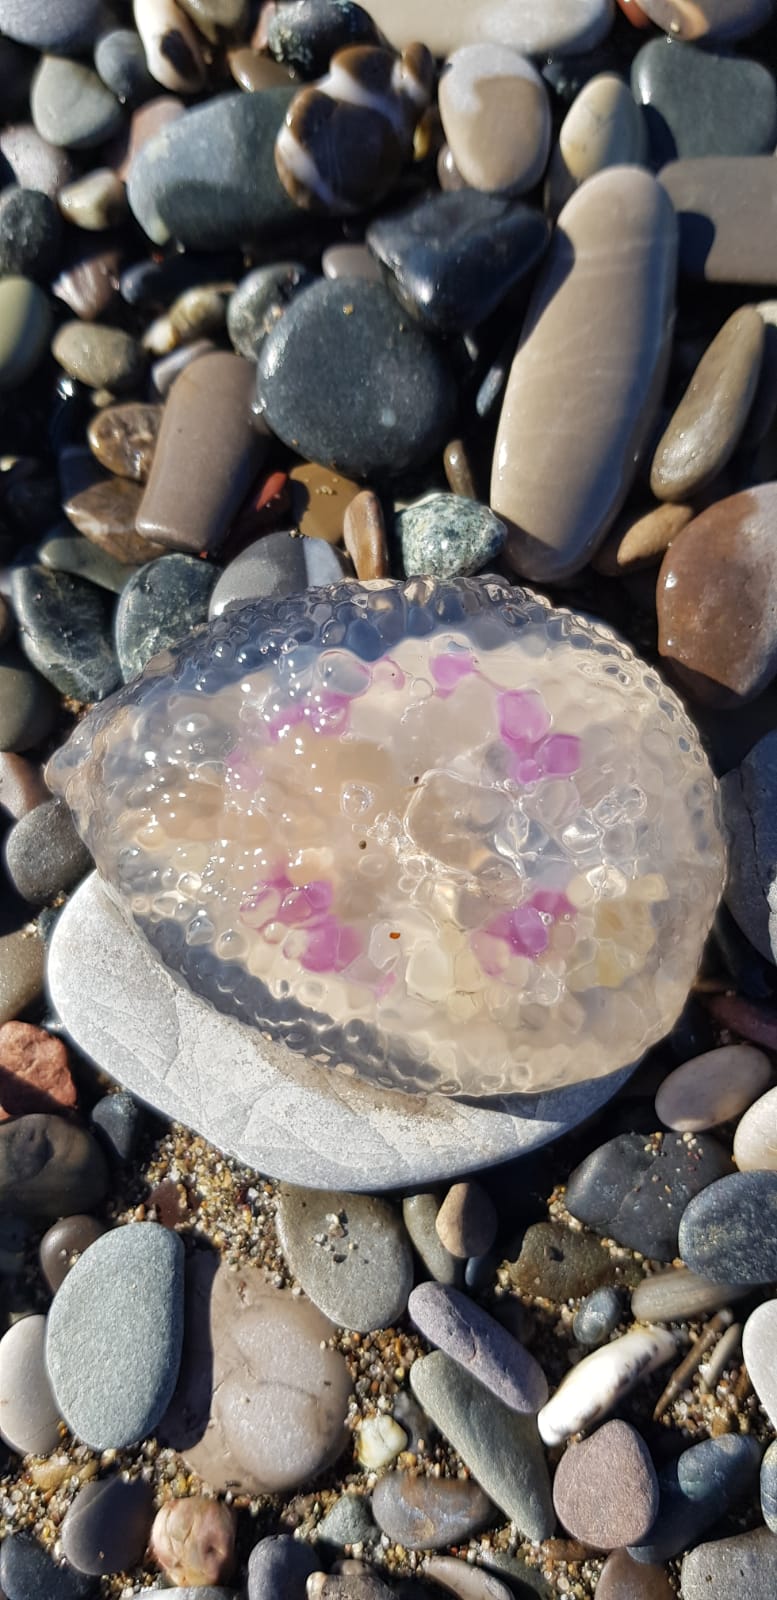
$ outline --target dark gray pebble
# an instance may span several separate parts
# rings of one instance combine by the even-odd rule
[[[75,1214],[58,1219],[46,1232],[41,1240],[39,1248],[39,1258],[41,1270],[52,1293],[56,1293],[77,1259],[93,1242],[107,1231],[106,1224],[91,1216],[84,1214]]]
[[[69,522],[64,522],[46,534],[37,546],[36,555],[39,563],[50,570],[82,578],[113,595],[122,591],[135,569],[120,562],[110,552],[77,533]]]
[[[66,574],[51,572],[37,564],[14,570],[12,577],[12,599],[18,620],[22,647],[34,666],[63,693],[85,703],[105,698],[120,682],[119,665],[110,640],[110,610],[104,592],[90,583]]]
[[[7,1534],[0,1548],[0,1584],[7,1600],[84,1600],[96,1591],[95,1579],[78,1572],[69,1565],[56,1563],[31,1532]]]
[[[125,1572],[141,1561],[149,1536],[153,1515],[153,1492],[151,1485],[138,1478],[128,1482],[118,1475],[105,1480],[88,1482],[78,1492],[69,1506],[61,1526],[62,1553],[77,1571],[94,1576],[102,1576]]]
[[[311,1547],[286,1534],[264,1538],[254,1548],[249,1558],[247,1580],[249,1600],[276,1600],[282,1595],[284,1600],[306,1600],[306,1579],[319,1568],[319,1559]]]
[[[7,837],[4,850],[6,869],[13,885],[22,898],[33,904],[42,904],[75,885],[90,869],[93,863],[90,854],[77,832],[68,806],[60,799],[51,799],[36,807],[15,823]]]
[[[35,1113],[17,1118],[0,1126],[0,1210],[10,1210],[23,1216],[53,1219],[73,1212],[79,1207],[89,1207],[99,1204],[108,1188],[108,1173],[103,1155],[94,1137],[74,1124],[52,1114]]]
[[[731,1171],[732,1163],[724,1149],[708,1135],[659,1134],[649,1135],[630,1133],[617,1136],[598,1148],[573,1171],[567,1183],[566,1204],[570,1214],[599,1234],[655,1260],[670,1261],[678,1254],[678,1229],[681,1215],[690,1198]]]
[[[397,475],[427,459],[449,436],[455,401],[454,386],[444,356],[410,320],[384,286],[361,279],[318,281],[298,296],[263,343],[258,358],[258,403],[267,423],[282,440],[303,455],[352,477],[384,478]]]
[[[271,265],[257,268],[242,278],[230,297],[227,307],[227,332],[235,351],[249,359],[256,360],[261,343],[279,320],[296,294],[313,282],[313,275],[301,263],[281,261]]]
[[[63,229],[62,220],[56,207],[48,195],[33,189],[18,187],[5,190],[0,197],[0,275],[20,274],[46,284],[58,268]]]
[[[144,49],[137,31],[129,28],[115,28],[101,35],[95,46],[94,61],[96,70],[101,80],[120,102],[134,105],[159,93],[159,87],[149,73]]]
[[[317,1539],[340,1549],[362,1543],[371,1542],[379,1537],[379,1530],[371,1514],[369,1497],[344,1492],[316,1528]]]
[[[604,1343],[618,1326],[624,1314],[624,1300],[622,1292],[613,1286],[606,1286],[585,1297],[573,1319],[573,1334],[578,1343],[588,1349],[593,1349]]]
[[[276,597],[295,594],[312,585],[326,585],[340,581],[347,570],[345,560],[341,553],[324,539],[293,536],[284,530],[263,536],[227,565],[210,595],[209,614],[211,618],[219,616],[228,606],[250,602],[271,596]]]
[[[762,1447],[753,1437],[737,1434],[727,1434],[716,1438],[706,1439],[684,1451],[677,1460],[658,1469],[659,1511],[647,1540],[642,1545],[630,1547],[630,1555],[640,1563],[660,1563],[672,1558],[697,1541],[725,1515],[732,1506],[749,1495],[757,1483]]]
[[[777,141],[777,90],[772,72],[758,62],[667,38],[651,39],[635,56],[630,74],[635,99],[643,105],[653,163],[657,168],[678,157],[741,156],[772,152]]]
[[[117,609],[115,629],[116,647],[125,682],[140,673],[151,658],[161,651],[187,642],[196,628],[207,621],[209,600],[221,570],[192,556],[176,553],[155,560],[137,571],[124,589]]]
[[[109,1158],[123,1162],[130,1159],[134,1151],[143,1119],[142,1109],[132,1095],[125,1091],[102,1096],[93,1108],[90,1119],[93,1130],[102,1143]]]
[[[42,741],[51,729],[56,715],[56,702],[50,688],[14,646],[0,650],[0,751],[24,751]]]
[[[687,1266],[715,1281],[760,1284],[777,1279],[777,1172],[736,1172],[712,1184],[690,1202],[683,1214],[679,1232],[679,1253]]]
[[[725,894],[728,907],[739,926],[758,951],[772,962],[777,954],[777,909],[771,910],[770,896],[777,879],[777,809],[774,804],[777,791],[777,731],[769,732],[753,746],[739,767],[727,772],[721,782],[723,813],[729,841],[728,877]]]
[[[332,55],[338,50],[349,46],[380,43],[378,30],[366,10],[352,0],[290,0],[271,16],[268,31],[268,46],[275,59],[286,64],[308,80],[318,77],[327,70]]]
[[[42,137],[54,145],[76,150],[87,149],[103,143],[119,132],[124,120],[122,109],[115,97],[92,68],[83,63],[64,56],[43,55],[31,85],[30,103],[33,122]]]

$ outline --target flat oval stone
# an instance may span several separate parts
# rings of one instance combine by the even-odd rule
[[[208,613],[211,618],[219,617],[230,606],[254,602],[265,597],[295,594],[313,584],[331,584],[342,578],[345,564],[340,553],[324,540],[293,536],[288,531],[265,534],[225,566],[211,594]]]
[[[142,1561],[148,1539],[153,1513],[153,1491],[151,1485],[140,1479],[128,1481],[118,1475],[103,1480],[86,1482],[70,1503],[61,1525],[61,1543],[63,1554],[77,1571],[95,1576],[103,1576],[127,1571]]]
[[[556,1391],[540,1412],[537,1421],[541,1439],[546,1446],[552,1447],[604,1418],[640,1380],[673,1358],[678,1350],[675,1336],[662,1328],[635,1328],[585,1357],[567,1373]]]
[[[398,1215],[385,1201],[338,1192],[283,1188],[278,1198],[277,1221],[279,1241],[291,1270],[318,1309],[339,1326],[363,1332],[394,1325],[405,1310],[413,1281],[412,1258],[407,1237]]]
[[[773,184],[773,158],[769,155],[753,156],[707,156],[676,160],[663,168],[659,178],[677,213],[679,233],[679,260],[681,272],[692,278],[711,282],[773,285],[777,279],[777,204]]]
[[[662,1083],[656,1097],[656,1113],[665,1126],[681,1132],[698,1132],[718,1125],[740,1115],[768,1086],[771,1076],[770,1060],[762,1051],[745,1044],[725,1046],[696,1057],[674,1070]]]
[[[0,391],[14,388],[25,381],[39,366],[47,349],[52,321],[49,301],[41,289],[27,277],[16,275],[0,278]]]
[[[758,1528],[751,1532],[701,1544],[684,1556],[681,1569],[682,1600],[707,1600],[712,1593],[716,1600],[740,1600],[743,1595],[770,1594],[777,1582],[777,1537],[766,1528]]]
[[[101,325],[86,326],[80,321],[70,321],[60,327],[52,342],[52,353],[57,361],[71,377],[93,388],[119,392],[136,387],[142,378],[147,362],[146,354],[137,340],[123,329]]]
[[[667,1462],[658,1472],[659,1511],[645,1542],[630,1547],[629,1552],[636,1561],[648,1565],[668,1560],[678,1555],[720,1522],[737,1502],[744,1500],[756,1490],[762,1449],[760,1442],[749,1435],[725,1434],[690,1446],[674,1461]]]
[[[648,1566],[636,1563],[625,1549],[612,1552],[605,1563],[598,1581],[596,1591],[596,1600],[673,1600],[675,1592],[663,1567],[652,1564]]]
[[[550,147],[551,117],[549,98],[543,79],[527,59],[503,44],[472,44],[455,51],[446,63],[439,84],[439,110],[444,132],[455,164],[467,184],[477,190],[503,190],[518,194],[533,188],[544,172]]]
[[[549,1537],[555,1527],[546,1462],[534,1419],[511,1411],[447,1355],[437,1352],[414,1362],[410,1370],[412,1389],[418,1401],[461,1457],[483,1489],[526,1537],[536,1542]]]
[[[774,1428],[777,1412],[777,1300],[766,1300],[752,1312],[745,1323],[742,1335],[742,1352],[749,1377],[761,1404]]]
[[[159,653],[184,643],[198,626],[206,622],[210,597],[219,576],[220,569],[184,554],[173,554],[161,557],[145,566],[132,576],[124,587],[117,610],[115,624],[116,648],[125,682],[140,673],[151,659]]]
[[[11,1326],[0,1340],[0,1437],[18,1454],[48,1455],[60,1442],[60,1415],[47,1378],[44,1355],[46,1318],[40,1314],[23,1318]]]
[[[83,1214],[75,1214],[58,1219],[47,1231],[40,1242],[39,1256],[41,1271],[52,1294],[56,1293],[77,1259],[93,1242],[107,1231],[106,1224],[93,1217]]]
[[[90,1134],[61,1117],[47,1113],[35,1113],[20,1117],[0,1126],[0,1210],[12,1210],[24,1216],[52,1219],[72,1211],[76,1205],[97,1205],[104,1197],[108,1184],[108,1173],[100,1148]]]
[[[90,702],[104,698],[115,688],[120,678],[119,665],[109,637],[109,613],[104,592],[92,584],[69,575],[50,571],[41,566],[30,565],[13,570],[11,585],[22,647],[38,671],[61,692],[83,702]]]
[[[30,104],[33,121],[39,133],[52,144],[76,150],[85,149],[103,143],[117,133],[123,125],[123,111],[115,97],[102,82],[95,71],[84,63],[62,56],[44,55],[35,73],[31,88]]]
[[[494,1204],[487,1190],[475,1181],[469,1180],[451,1185],[440,1207],[435,1224],[441,1242],[459,1259],[478,1258],[487,1254],[493,1248],[498,1228],[498,1218]]]
[[[626,83],[615,73],[604,72],[596,75],[583,85],[564,118],[550,163],[546,181],[546,202],[553,215],[557,214],[578,186],[596,173],[612,166],[646,164],[648,144],[644,117]]]
[[[773,151],[777,136],[777,89],[772,73],[758,62],[665,38],[652,40],[639,51],[632,64],[631,83],[637,102],[643,106],[653,165],[658,168],[675,158],[754,155]]]
[[[118,1227],[95,1241],[76,1262],[56,1294],[47,1323],[46,1362],[52,1389],[62,1414],[75,1437],[97,1450],[121,1449],[147,1437],[161,1419],[172,1396],[180,1366],[183,1329],[183,1245],[177,1234],[151,1222]]]
[[[741,1298],[748,1292],[747,1287],[729,1282],[715,1282],[686,1268],[674,1268],[645,1277],[633,1290],[631,1300],[632,1313],[637,1320],[647,1323],[692,1319],[709,1312],[715,1312]]]
[[[465,1542],[497,1518],[496,1509],[481,1488],[473,1481],[453,1478],[441,1479],[419,1476],[405,1471],[388,1473],[378,1481],[372,1496],[372,1510],[380,1529],[392,1542],[410,1550],[440,1549]]]
[[[753,33],[768,23],[772,15],[772,0],[696,0],[690,5],[687,0],[640,0],[640,5],[647,16],[673,38],[686,40],[699,38],[734,39]]]
[[[156,92],[156,84],[148,70],[142,42],[134,28],[114,27],[102,32],[96,42],[94,50],[94,64],[100,78],[122,104],[134,105],[138,101],[148,98]]]
[[[623,1292],[612,1286],[606,1286],[594,1291],[583,1300],[573,1319],[573,1334],[578,1343],[589,1349],[596,1348],[605,1342],[616,1329],[623,1318],[624,1306]]]
[[[306,1600],[306,1581],[318,1568],[318,1556],[311,1546],[287,1534],[264,1537],[254,1547],[249,1558],[247,1575],[249,1600],[275,1600],[279,1594],[290,1600]]]
[[[711,1184],[691,1201],[683,1214],[679,1232],[679,1251],[686,1264],[716,1281],[757,1284],[768,1282],[777,1276],[777,1173],[760,1171],[733,1174]]]
[[[635,168],[611,168],[592,177],[564,206],[529,308],[507,386],[495,444],[490,504],[510,528],[506,552],[511,565],[524,577],[553,581],[580,570],[604,538],[632,483],[639,455],[648,440],[664,383],[673,323],[677,223],[653,177]],[[575,414],[575,427],[564,435],[564,472],[558,472],[558,417]],[[606,366],[596,361],[604,337],[610,354]],[[602,236],[612,240],[605,261],[600,253]]]
[[[124,581],[128,575],[127,568],[142,565],[168,552],[167,547],[160,542],[149,539],[136,531],[136,522],[142,499],[142,486],[125,478],[115,478],[94,481],[64,501],[63,509],[67,517],[89,543],[124,571]],[[123,588],[123,581],[116,589]]]
[[[649,1531],[658,1510],[658,1486],[652,1461],[643,1439],[630,1424],[617,1420],[605,1424],[583,1441],[569,1446],[559,1462],[553,1483],[553,1501],[559,1519],[573,1537],[600,1549],[613,1549],[637,1542]]]
[[[722,471],[736,448],[751,408],[760,375],[765,335],[764,322],[755,308],[745,307],[734,313],[716,336],[702,358],[685,393],[660,440],[651,467],[650,488],[659,500],[682,501],[693,497]]]
[[[507,531],[504,524],[485,506],[457,495],[440,493],[431,495],[401,511],[395,518],[395,532],[401,543],[403,564],[406,575],[426,574],[442,578],[470,575],[484,568],[500,553]]]
[[[660,569],[656,598],[661,656],[677,665],[694,696],[711,705],[730,707],[754,698],[768,685],[777,671],[777,561],[774,557],[773,527],[777,508],[777,483],[765,483],[718,501],[692,520],[672,542]]]
[[[141,484],[146,482],[153,461],[162,415],[161,406],[130,402],[122,405],[107,407],[96,414],[89,424],[88,435],[89,444],[96,458],[107,471]]]
[[[777,1170],[777,1087],[763,1095],[747,1110],[738,1124],[734,1138],[734,1160],[741,1171]]]
[[[574,1170],[567,1181],[566,1204],[571,1215],[602,1235],[656,1260],[671,1261],[677,1253],[679,1219],[690,1198],[732,1170],[727,1152],[713,1139],[700,1136],[689,1141],[681,1135],[658,1133],[649,1137],[639,1134],[620,1134],[593,1152]]]
[[[75,829],[70,811],[57,800],[47,800],[16,823],[9,833],[5,845],[5,858],[8,874],[18,893],[31,904],[41,904],[70,888],[90,870],[92,864],[90,855]],[[50,1106],[24,1106],[25,1110],[54,1109]],[[61,1083],[60,1088],[66,1093],[66,1085]],[[73,1104],[74,1093],[67,1103]]]
[[[386,288],[367,280],[318,281],[294,299],[279,322],[263,341],[258,358],[257,395],[263,417],[278,437],[307,457],[355,478],[395,475],[425,461],[442,444],[450,429],[454,400],[452,381],[443,357],[421,331],[410,323]],[[359,408],[353,406],[354,394],[359,393]]]
[[[42,192],[55,201],[59,187],[76,176],[74,161],[67,152],[43,139],[33,124],[21,122],[6,126],[0,133],[0,154],[11,169],[15,182],[23,188]]]
[[[424,1283],[415,1288],[410,1296],[408,1308],[412,1320],[426,1339],[465,1368],[511,1410],[530,1413],[538,1411],[548,1398],[547,1382],[539,1364],[529,1352],[475,1302],[454,1288],[435,1283]]]
[[[32,1600],[36,1596],[45,1596],[47,1600],[89,1600],[94,1590],[94,1580],[78,1573],[67,1564],[56,1563],[31,1532],[15,1532],[5,1536],[0,1549],[0,1583],[7,1600]]]
[[[521,0],[521,5],[507,10],[501,0],[430,0],[425,0],[422,33],[424,41],[436,56],[444,56],[463,46],[484,41],[509,46],[528,55],[561,55],[591,50],[605,37],[612,24],[612,10],[609,0],[581,0],[571,9],[568,0]],[[402,48],[417,40],[419,28],[418,7],[410,0],[370,0],[368,11],[381,30],[395,47]]]

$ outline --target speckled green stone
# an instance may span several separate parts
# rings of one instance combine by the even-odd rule
[[[505,526],[486,505],[451,494],[438,493],[406,509],[397,516],[395,526],[401,545],[405,576],[426,575],[442,578],[471,575],[483,569],[500,551],[506,535]]]
[[[44,356],[50,339],[52,318],[49,302],[44,292],[28,278],[20,276],[10,276],[0,279],[0,389],[11,389],[28,378]]]

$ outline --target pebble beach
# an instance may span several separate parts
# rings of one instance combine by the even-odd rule
[[[0,0],[0,1600],[531,1600],[746,1600],[777,1591],[777,20],[767,0]]]

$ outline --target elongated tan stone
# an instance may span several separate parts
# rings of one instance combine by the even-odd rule
[[[640,0],[641,8],[650,19],[672,37],[687,40],[694,40],[708,37],[718,39],[733,39],[753,33],[769,21],[772,13],[771,0]]]
[[[530,189],[540,180],[548,158],[551,132],[551,113],[547,89],[537,70],[520,53],[498,44],[476,44],[455,52],[446,64],[439,84],[439,109],[445,135],[456,166],[467,184],[481,190],[508,190],[517,194]]]
[[[615,73],[601,73],[589,80],[574,100],[561,127],[557,144],[552,155],[546,182],[546,206],[555,215],[584,180],[613,165],[646,163],[648,142],[644,115],[625,81]]]
[[[736,448],[754,398],[760,372],[765,338],[765,324],[755,307],[741,307],[726,322],[702,358],[659,443],[652,463],[650,487],[658,499],[681,502],[711,482],[727,463]]]
[[[421,37],[434,54],[444,56],[463,45],[485,41],[508,45],[527,54],[561,54],[592,49],[608,32],[613,20],[613,0],[424,0],[420,8],[417,0],[368,0],[365,7],[392,45],[401,48]]]
[[[627,508],[616,521],[609,535],[594,557],[592,563],[594,570],[606,576],[615,576],[619,573],[642,569],[659,562],[672,542],[694,517],[694,510],[689,504],[662,502],[643,512]]]
[[[508,382],[496,440],[491,485],[491,507],[510,527],[506,551],[513,568],[525,578],[554,581],[582,569],[604,538],[626,498],[650,432],[664,384],[674,320],[677,223],[657,180],[635,167],[613,167],[586,181],[564,208],[529,310]]]
[[[777,190],[773,155],[741,157],[704,157],[683,159],[667,164],[658,175],[678,214],[680,269],[687,276],[713,282],[773,285],[777,280]]]

